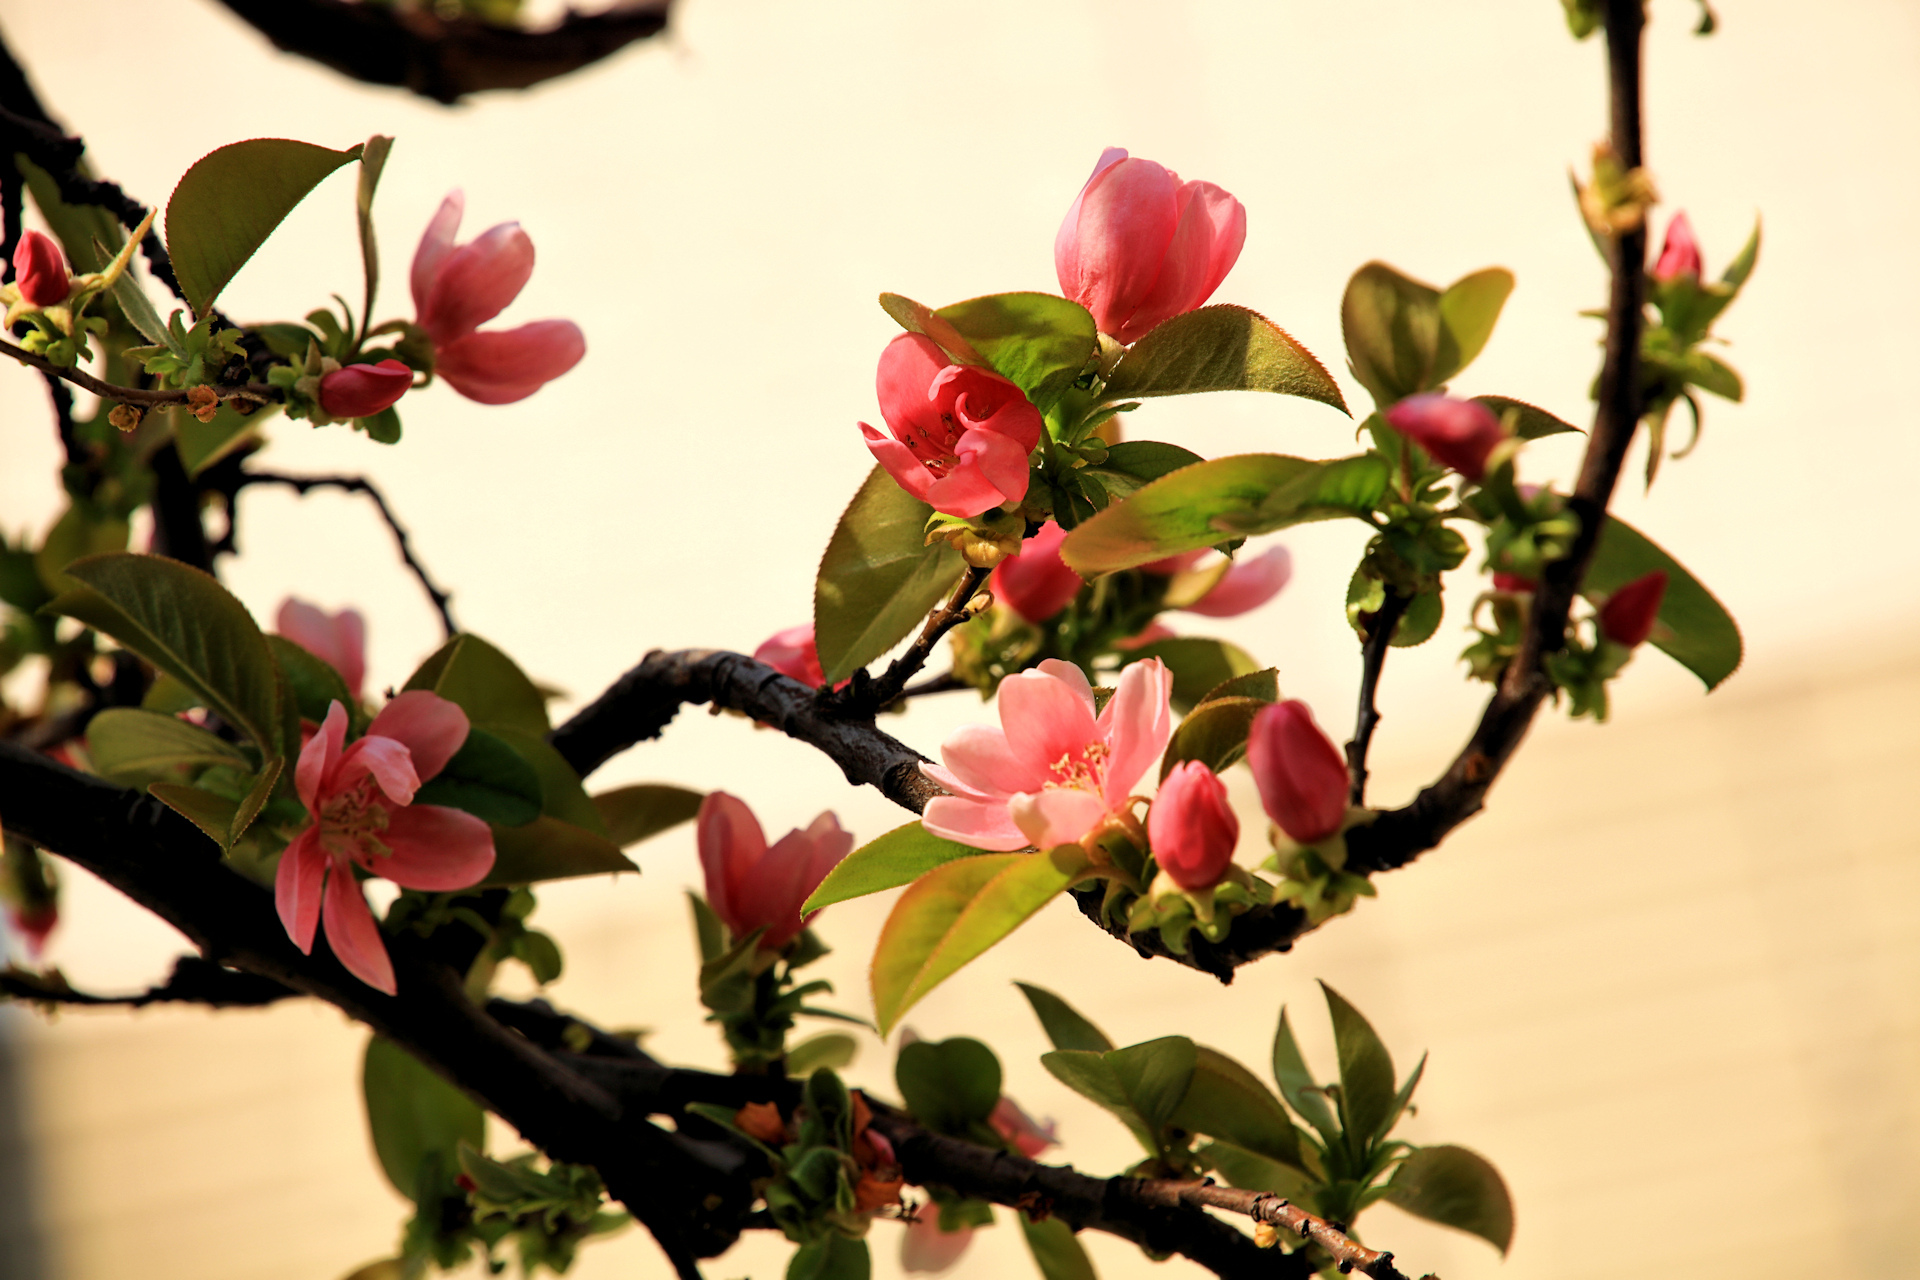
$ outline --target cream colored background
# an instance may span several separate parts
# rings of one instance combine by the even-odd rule
[[[937,304],[988,291],[1049,287],[1055,225],[1102,145],[1117,144],[1233,190],[1250,209],[1248,249],[1218,296],[1268,313],[1344,376],[1336,306],[1347,274],[1372,256],[1439,283],[1497,261],[1520,279],[1500,331],[1459,389],[1515,395],[1582,419],[1604,286],[1565,185],[1605,122],[1599,47],[1569,42],[1551,1],[918,4],[685,0],[673,36],[536,92],[445,111],[280,57],[210,2],[0,1],[7,37],[104,171],[157,200],[198,155],[236,137],[400,138],[380,198],[388,314],[405,313],[404,262],[440,195],[463,185],[473,231],[517,217],[539,245],[540,269],[507,320],[572,315],[591,344],[581,369],[520,406],[480,409],[440,389],[408,401],[404,446],[277,423],[268,459],[288,471],[365,471],[382,481],[467,624],[581,700],[654,646],[751,646],[808,614],[813,561],[868,460],[852,423],[873,416],[872,361],[894,327],[870,301],[883,288]],[[1412,1269],[1493,1277],[1911,1275],[1919,1239],[1920,901],[1911,800],[1920,753],[1920,542],[1911,537],[1908,486],[1920,463],[1912,406],[1920,13],[1901,1],[1723,3],[1721,36],[1691,39],[1692,0],[1652,0],[1648,153],[1669,201],[1690,211],[1716,271],[1762,210],[1768,234],[1755,280],[1722,327],[1751,391],[1745,407],[1713,402],[1701,451],[1620,508],[1712,584],[1747,630],[1747,668],[1714,698],[1656,654],[1621,681],[1611,727],[1544,723],[1483,818],[1295,953],[1246,970],[1231,990],[1172,965],[1139,963],[1055,907],[913,1012],[922,1035],[984,1034],[1003,1054],[1011,1093],[1062,1124],[1069,1159],[1099,1173],[1131,1160],[1121,1129],[1051,1081],[1014,977],[1055,987],[1125,1041],[1183,1031],[1261,1065],[1279,1004],[1290,1003],[1323,1070],[1331,1068],[1314,979],[1334,983],[1374,1019],[1404,1068],[1433,1052],[1410,1137],[1472,1145],[1504,1169],[1519,1205],[1512,1258],[1381,1208],[1363,1225]],[[370,1164],[354,1087],[361,1034],[323,1007],[248,1014],[170,1012],[21,1021],[58,1276],[330,1279],[391,1247],[401,1210]],[[644,876],[545,890],[541,915],[568,950],[555,998],[612,1025],[649,1026],[667,1058],[718,1066],[718,1040],[691,1015],[692,947],[679,888],[698,878],[684,831],[640,849]],[[401,681],[437,633],[369,510],[345,497],[246,498],[233,587],[263,617],[288,593],[370,611],[375,684]],[[668,780],[738,791],[778,833],[830,805],[864,838],[901,818],[802,747],[692,712],[595,781]],[[1360,530],[1326,525],[1287,535],[1299,572],[1281,601],[1219,628],[1280,667],[1286,688],[1344,726],[1358,666],[1337,610]],[[1402,799],[1450,757],[1481,698],[1457,679],[1459,602],[1441,639],[1390,664],[1376,798]],[[239,316],[295,316],[358,281],[347,178],[333,178],[234,283],[224,304]],[[1206,451],[1337,452],[1352,440],[1347,420],[1309,403],[1234,396],[1150,405],[1134,429]],[[82,985],[129,988],[162,972],[179,939],[76,872],[55,959]],[[0,526],[44,529],[56,454],[36,377],[0,378]],[[888,902],[840,906],[824,917],[843,1005],[865,1009],[862,966]],[[641,1233],[589,1250],[581,1277],[667,1274]],[[926,750],[979,709],[962,694],[917,709],[898,732]],[[979,1238],[964,1275],[1020,1274],[1017,1235],[1007,1224]],[[713,1277],[778,1276],[786,1247],[760,1238],[707,1269]],[[1142,1273],[1138,1253],[1094,1239],[1105,1275]],[[884,1088],[891,1056],[869,1043],[855,1074]],[[1565,445],[1530,452],[1530,475],[1571,468]],[[892,1274],[893,1226],[880,1225],[880,1275]]]

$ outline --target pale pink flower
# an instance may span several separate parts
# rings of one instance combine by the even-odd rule
[[[811,687],[818,688],[824,683],[824,672],[818,656],[814,625],[809,623],[781,630],[764,642],[753,652],[754,659]]]
[[[972,1226],[964,1226],[952,1231],[943,1231],[939,1224],[939,1212],[936,1205],[930,1203],[921,1207],[920,1216],[906,1226],[901,1242],[901,1270],[910,1273],[936,1273],[950,1269],[966,1251],[973,1233]]]
[[[951,363],[937,344],[920,334],[903,334],[890,341],[880,357],[876,381],[877,396],[891,435],[859,423],[872,455],[903,489],[945,514],[968,518],[1023,499],[1029,483],[1029,456],[1044,429],[1041,415],[1017,385],[988,369]]]
[[[764,928],[758,949],[776,951],[785,947],[817,912],[803,917],[799,909],[826,876],[853,848],[853,836],[840,826],[833,812],[822,812],[806,830],[791,830],[769,848],[761,825],[743,800],[716,790],[705,797],[696,819],[697,842],[710,906],[736,940]]]
[[[1171,733],[1171,672],[1157,658],[1135,663],[1122,670],[1116,692],[1096,717],[1093,693],[1085,674],[1072,663],[1051,659],[1001,682],[997,695],[1001,726],[969,725],[957,730],[942,746],[944,766],[922,763],[922,772],[952,794],[930,800],[922,824],[937,836],[982,849],[1010,852],[1032,845],[1042,849],[1078,842],[1110,820],[1128,812],[1131,790],[1160,755]]]
[[[1002,1095],[988,1118],[988,1123],[1000,1136],[1011,1144],[1026,1158],[1033,1159],[1050,1147],[1058,1144],[1056,1125],[1050,1120],[1043,1124],[1034,1120],[1012,1098]]]
[[[411,266],[411,286],[417,321],[435,346],[436,372],[462,395],[485,404],[503,404],[521,400],[572,368],[585,355],[584,337],[577,325],[567,320],[534,321],[511,330],[479,332],[477,327],[498,315],[518,296],[532,275],[535,254],[531,240],[516,222],[497,225],[470,242],[456,245],[455,238],[464,208],[464,194],[457,189],[445,199],[424,233]]]
[[[1247,222],[1243,205],[1221,188],[1209,182],[1181,182],[1177,175],[1152,161],[1128,158],[1126,150],[1108,147],[1070,209],[1056,237],[1055,260],[1061,291],[1091,311],[1099,330],[1128,345],[1165,320],[1203,306],[1231,269],[1244,243]]]
[[[361,698],[365,675],[366,630],[364,617],[352,607],[331,614],[312,604],[288,596],[279,607],[275,623],[278,634],[332,666],[339,673],[356,702]]]
[[[1083,584],[1082,578],[1062,561],[1059,549],[1067,534],[1056,522],[1046,521],[1032,538],[1024,542],[1019,554],[1003,560],[994,568],[989,585],[995,597],[1029,623],[1042,623],[1060,613],[1075,598]]]
[[[295,771],[295,787],[313,820],[283,851],[275,880],[276,907],[289,936],[304,953],[311,953],[316,927],[323,922],[330,947],[341,964],[367,984],[390,995],[396,990],[393,970],[381,934],[353,871],[356,867],[405,887],[436,892],[467,888],[486,876],[496,857],[491,831],[483,820],[457,809],[411,803],[420,785],[438,775],[468,737],[470,724],[461,707],[424,689],[400,694],[381,711],[362,738],[346,744],[347,711],[335,700],[322,725],[302,749]]]

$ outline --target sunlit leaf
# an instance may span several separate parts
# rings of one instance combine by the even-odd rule
[[[802,912],[810,912],[829,905],[914,882],[928,871],[957,859],[975,856],[983,851],[932,835],[917,819],[892,830],[854,851],[833,868],[805,903]]]
[[[882,467],[875,466],[841,517],[822,559],[815,586],[815,639],[826,680],[840,682],[899,643],[956,587],[966,568],[959,554],[943,541],[926,547],[924,529],[932,508],[901,489]]]
[[[1325,367],[1307,349],[1259,313],[1234,305],[1214,305],[1176,316],[1156,326],[1126,351],[1112,371],[1103,394],[1107,400],[1128,400],[1156,396],[1231,390],[1253,390],[1304,397],[1347,411],[1344,399]]]

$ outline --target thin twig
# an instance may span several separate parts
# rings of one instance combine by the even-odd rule
[[[899,700],[908,700],[918,697],[963,689],[972,689],[974,686],[959,678],[953,672],[949,671],[904,687],[899,694]]]
[[[1350,802],[1356,806],[1364,805],[1368,776],[1367,759],[1372,737],[1381,717],[1376,704],[1377,689],[1394,632],[1413,599],[1389,587],[1379,610],[1367,616],[1366,632],[1362,647],[1363,663],[1354,736],[1346,748],[1351,784]]]
[[[107,400],[146,407],[185,405],[209,397],[221,401],[242,400],[261,404],[283,399],[280,389],[264,383],[248,383],[236,386],[206,386],[174,390],[156,390],[127,387],[106,382],[78,368],[62,366],[4,340],[0,340],[0,353],[52,376],[60,378]]]
[[[235,490],[255,484],[276,484],[292,488],[302,497],[315,488],[328,488],[362,494],[371,499],[393,536],[402,559],[428,596],[442,623],[444,633],[449,639],[459,632],[450,608],[450,594],[437,585],[414,553],[409,535],[378,488],[365,478],[357,476],[299,476],[274,472],[242,471]]]
[[[0,992],[19,1000],[47,1006],[110,1007],[141,1008],[160,1003],[182,1003],[222,1009],[263,1007],[301,995],[287,986],[259,976],[222,967],[195,955],[179,956],[167,981],[144,991],[122,995],[103,995],[74,989],[59,973],[41,974],[15,968],[0,971]]]
[[[1340,1272],[1359,1271],[1375,1280],[1409,1280],[1395,1267],[1392,1253],[1372,1250],[1357,1242],[1337,1226],[1272,1193],[1226,1187],[1207,1181],[1156,1180],[1143,1183],[1142,1194],[1145,1198],[1186,1205],[1211,1207],[1245,1215],[1317,1244],[1333,1257]]]
[[[841,693],[823,692],[822,701],[830,706],[848,708],[856,715],[869,715],[897,700],[910,680],[922,669],[937,643],[954,627],[971,616],[969,606],[991,573],[989,568],[970,567],[947,602],[929,616],[920,634],[906,652],[892,662],[882,675],[863,685],[859,680]]]

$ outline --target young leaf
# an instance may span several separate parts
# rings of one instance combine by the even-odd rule
[[[1101,1106],[1122,1121],[1148,1153],[1159,1154],[1158,1130],[1149,1126],[1127,1094],[1114,1068],[1108,1063],[1106,1053],[1082,1050],[1056,1050],[1042,1055],[1041,1064],[1065,1085]]]
[[[1413,393],[1433,385],[1431,376],[1440,339],[1440,291],[1406,276],[1381,261],[1365,263],[1351,278],[1342,299],[1342,327],[1352,372],[1382,409]]]
[[[1244,757],[1253,717],[1275,700],[1246,697],[1209,698],[1197,706],[1175,729],[1162,760],[1159,777],[1163,781],[1176,766],[1189,760],[1199,760],[1215,773],[1221,773]]]
[[[452,638],[422,664],[407,681],[405,690],[427,689],[461,706],[473,723],[493,730],[508,729],[542,738],[552,729],[541,692],[510,657],[478,636],[463,633]]]
[[[1666,571],[1669,582],[1659,610],[1656,628],[1648,641],[1697,675],[1711,691],[1739,667],[1744,652],[1738,627],[1723,605],[1689,572],[1663,550],[1625,522],[1609,516],[1582,589],[1589,597],[1607,594],[1655,569]]]
[[[1510,271],[1495,267],[1472,273],[1451,284],[1439,297],[1440,335],[1430,385],[1435,388],[1451,379],[1473,361],[1483,349],[1514,286],[1514,278]]]
[[[1338,1057],[1344,1115],[1348,1123],[1349,1148],[1358,1156],[1379,1132],[1381,1125],[1391,1108],[1395,1094],[1395,1073],[1389,1053],[1365,1018],[1323,980],[1321,984],[1332,1020]]]
[[[544,813],[530,822],[514,827],[496,827],[493,832],[496,855],[494,866],[477,887],[516,885],[549,880],[639,870],[609,839]]]
[[[1189,1132],[1205,1134],[1288,1165],[1305,1168],[1297,1132],[1277,1097],[1240,1063],[1206,1046],[1197,1046],[1192,1080],[1170,1122]]]
[[[223,146],[193,164],[176,187],[166,207],[166,242],[180,286],[196,316],[204,317],[223,288],[304,196],[335,170],[361,156],[362,147],[339,151],[287,139],[255,139]]]
[[[97,714],[87,725],[88,754],[95,770],[102,776],[115,781],[137,781],[166,774],[182,765],[224,765],[244,770],[253,768],[250,759],[236,746],[199,727],[171,716],[133,708],[110,708]]]
[[[1021,982],[1016,983],[1041,1023],[1055,1049],[1104,1052],[1114,1047],[1110,1039],[1093,1024],[1060,997],[1047,989]]]
[[[1225,641],[1201,637],[1174,637],[1153,642],[1128,652],[1126,663],[1159,658],[1172,672],[1172,701],[1177,710],[1185,711],[1196,706],[1210,691],[1235,678],[1257,672],[1259,663],[1238,646]]]
[[[1583,433],[1581,429],[1532,404],[1502,396],[1482,395],[1472,399],[1490,410],[1496,418],[1505,420],[1509,414],[1513,415],[1515,432],[1520,438],[1530,440],[1561,433]]]
[[[1042,413],[1052,406],[1080,375],[1098,345],[1094,318],[1080,305],[1062,297],[1039,293],[1009,293],[972,299],[938,309],[934,314],[949,324],[997,373],[1018,385]]]
[[[983,854],[946,863],[923,875],[899,899],[883,928],[872,961],[872,986],[877,1020],[882,1036],[889,1034],[906,1010],[941,982],[1017,928],[1055,896],[1080,879],[1090,864],[1085,851],[1075,844],[1040,853]]]
[[[477,1149],[484,1148],[485,1116],[480,1107],[392,1042],[376,1036],[369,1041],[363,1064],[362,1085],[369,1128],[381,1168],[397,1191],[411,1199],[418,1195],[421,1165],[429,1154],[440,1154],[445,1169],[455,1168],[461,1144]]]
[[[700,957],[703,966],[712,962],[727,950],[726,927],[701,894],[688,890],[687,895],[693,916]]]
[[[1063,1083],[1114,1114],[1126,1124],[1148,1151],[1158,1156],[1166,1152],[1160,1131],[1172,1120],[1186,1094],[1193,1077],[1197,1055],[1193,1041],[1175,1035],[1104,1053],[1060,1049],[1041,1056],[1042,1064]]]
[[[415,794],[415,803],[455,807],[495,825],[513,827],[532,821],[541,814],[541,778],[509,743],[483,729],[471,728],[463,745],[438,774],[424,783]]]
[[[1298,342],[1258,313],[1234,305],[1214,305],[1176,316],[1156,326],[1127,350],[1114,368],[1102,395],[1108,401],[1227,390],[1256,390],[1303,397],[1346,411],[1344,399],[1325,367]]]
[[[826,681],[836,683],[886,652],[909,634],[958,583],[966,568],[959,554],[944,542],[926,547],[923,528],[933,509],[904,491],[881,467],[875,466],[841,517],[820,564],[815,588],[815,638]]]
[[[1097,1273],[1071,1227],[1059,1217],[1048,1217],[1035,1221],[1023,1213],[1017,1213],[1026,1243],[1043,1280],[1098,1280]]]
[[[1417,1148],[1398,1168],[1388,1186],[1386,1200],[1411,1214],[1476,1235],[1488,1241],[1505,1254],[1510,1247],[1514,1226],[1513,1206],[1507,1187],[1495,1167],[1478,1154],[1456,1145]]]
[[[896,1084],[908,1109],[926,1128],[953,1136],[967,1136],[975,1126],[985,1123],[999,1101],[1004,1076],[997,1057],[988,1046],[972,1038],[957,1037],[937,1042],[921,1040],[902,1047],[895,1064]]]
[[[703,793],[667,784],[636,784],[594,794],[590,798],[607,830],[610,839],[624,849],[695,818],[704,798]]]
[[[786,1056],[786,1069],[790,1078],[805,1078],[818,1068],[843,1069],[853,1062],[859,1047],[852,1036],[837,1032],[828,1032],[809,1037],[789,1047]]]
[[[1287,1102],[1295,1112],[1312,1125],[1330,1146],[1340,1138],[1340,1128],[1324,1091],[1312,1077],[1290,1028],[1285,1008],[1281,1012],[1272,1053],[1274,1076]]]
[[[956,363],[987,366],[989,362],[946,319],[922,304],[898,294],[882,293],[878,299],[882,309],[908,332],[922,335],[932,340]]]
[[[801,1246],[792,1257],[785,1273],[785,1280],[871,1280],[871,1259],[868,1244],[864,1239],[851,1238],[829,1229],[825,1234]]]
[[[892,830],[854,851],[833,868],[801,908],[805,914],[832,904],[911,883],[924,874],[954,860],[978,855],[982,850],[934,836],[917,819]]]
[[[1086,474],[1096,477],[1112,498],[1125,498],[1160,477],[1204,460],[1199,455],[1178,446],[1155,441],[1123,441],[1110,447],[1103,463],[1086,468]]]
[[[369,327],[379,279],[379,260],[371,210],[377,186],[394,140],[389,136],[373,135],[361,148],[356,198],[357,223],[362,252],[364,283],[364,303],[361,321],[362,334]]]

